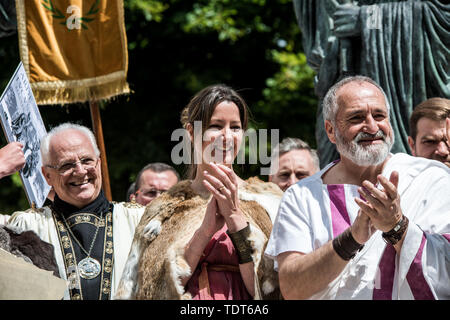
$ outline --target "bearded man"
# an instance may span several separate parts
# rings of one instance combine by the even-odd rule
[[[17,212],[9,219],[9,224],[22,230],[33,230],[43,240],[53,245],[60,276],[71,283],[64,296],[65,299],[80,300],[108,299],[114,294],[122,273],[134,234],[135,229],[144,211],[144,207],[138,204],[108,202],[101,189],[102,185],[100,159],[100,153],[93,134],[87,127],[66,123],[52,129],[42,140],[40,149],[43,163],[42,171],[48,184],[53,187],[55,194],[53,203],[40,209],[30,209],[24,212]]]
[[[340,159],[329,164],[316,174],[301,181],[287,190],[282,200],[265,254],[276,261],[275,269],[279,272],[280,289],[285,299],[450,299],[450,219],[450,170],[442,163],[401,153],[393,155],[389,152],[395,140],[389,118],[390,110],[386,97],[378,84],[366,77],[357,76],[343,79],[332,87],[325,96],[323,108],[326,132],[330,141],[335,144],[340,154]]]

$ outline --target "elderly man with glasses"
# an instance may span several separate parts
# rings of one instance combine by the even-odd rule
[[[60,275],[70,281],[64,299],[108,299],[113,296],[129,252],[135,229],[145,209],[138,204],[109,202],[103,194],[99,151],[93,134],[87,127],[66,123],[51,130],[41,141],[41,152],[43,164],[42,171],[48,183],[55,190],[55,196],[52,204],[39,209],[31,209],[24,212],[16,212],[9,221],[9,225],[23,230],[32,230],[38,234],[41,239],[53,245]]]

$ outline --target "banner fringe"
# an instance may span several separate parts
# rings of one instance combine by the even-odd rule
[[[130,89],[126,79],[119,79],[114,81],[103,84],[92,86],[88,86],[72,88],[62,88],[46,90],[38,89],[33,89],[33,92],[37,105],[50,105],[59,104],[80,103],[88,101],[108,100],[118,95],[130,94]]]

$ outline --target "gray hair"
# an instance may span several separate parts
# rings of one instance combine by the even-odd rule
[[[159,162],[154,162],[156,163],[152,163],[148,164],[141,169],[138,174],[136,180],[134,190],[135,188],[135,191],[139,190],[141,183],[141,177],[144,172],[148,170],[158,173],[166,171],[170,171],[174,173],[176,176],[178,181],[180,180],[180,176],[176,170],[171,166],[165,163]]]
[[[41,139],[40,146],[40,150],[42,158],[43,165],[48,165],[50,161],[50,154],[49,154],[51,139],[56,135],[64,131],[69,130],[76,130],[82,133],[89,138],[89,139],[97,157],[101,155],[94,135],[92,131],[88,128],[84,126],[72,123],[67,122],[59,125],[53,128]]]
[[[308,143],[298,138],[287,137],[282,140],[275,149],[271,159],[273,159],[281,157],[284,154],[289,152],[293,150],[307,150],[311,156],[315,168],[318,172],[320,169],[320,163],[317,151],[311,148]]]
[[[371,84],[378,88],[382,93],[385,99],[387,110],[388,116],[390,111],[390,105],[386,95],[383,89],[375,81],[368,77],[359,75],[354,76],[350,76],[343,79],[338,82],[331,87],[326,94],[323,100],[322,105],[323,120],[329,120],[334,126],[335,122],[336,114],[338,110],[337,98],[336,94],[338,90],[346,84],[353,82],[361,83],[366,82]]]

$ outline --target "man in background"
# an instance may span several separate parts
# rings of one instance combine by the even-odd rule
[[[445,124],[446,118],[450,117],[450,100],[442,98],[431,98],[420,103],[414,110],[410,118],[410,134],[408,137],[408,141],[411,151],[414,156],[427,158],[439,161],[450,167],[450,146],[445,131]]]
[[[140,172],[138,173],[135,185],[135,190],[128,200],[132,200],[133,196],[137,203],[145,206],[159,195],[165,192],[178,182],[180,178],[178,172],[171,166],[164,163],[157,162],[155,163],[151,163],[142,168]]]
[[[300,139],[287,137],[289,138],[283,139],[275,153],[274,162],[278,157],[278,169],[273,175],[269,175],[269,181],[277,184],[284,192],[289,187],[304,178],[312,175],[320,170],[319,165],[319,159],[316,150],[312,149],[307,143]]]

